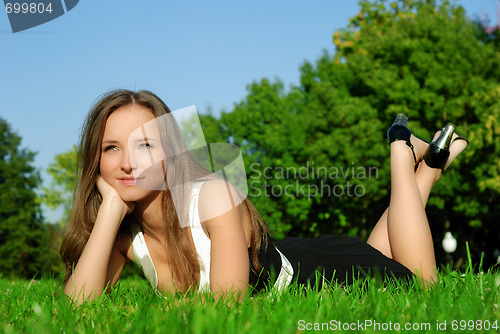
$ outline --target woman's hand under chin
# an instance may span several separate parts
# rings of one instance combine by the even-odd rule
[[[120,206],[121,210],[126,214],[130,214],[134,210],[135,206],[135,202],[127,202],[123,201],[116,190],[103,179],[100,174],[97,179],[97,186],[98,190],[103,198],[103,202],[106,201],[110,201],[117,204],[114,205]]]

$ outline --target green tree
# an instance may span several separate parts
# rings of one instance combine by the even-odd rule
[[[444,256],[439,242],[447,229],[457,235],[461,246],[456,255],[457,260],[464,257],[465,241],[469,242],[478,263],[480,252],[485,250],[487,263],[492,264],[491,254],[500,237],[500,229],[496,221],[499,215],[500,169],[500,143],[498,139],[500,126],[500,59],[497,44],[481,35],[477,25],[466,17],[462,7],[444,2],[408,0],[389,2],[380,1],[360,1],[361,10],[350,22],[349,26],[334,33],[335,54],[324,53],[314,64],[306,61],[302,67],[300,85],[285,90],[281,82],[264,79],[249,86],[246,98],[235,105],[234,110],[222,114],[219,127],[225,139],[239,145],[247,156],[248,175],[252,199],[271,226],[274,236],[279,238],[288,235],[316,235],[322,232],[355,235],[365,238],[388,203],[389,185],[389,152],[385,132],[397,113],[403,112],[410,117],[409,127],[419,137],[430,141],[435,131],[451,121],[470,139],[469,147],[448,170],[433,192],[427,210],[435,238],[438,256]],[[364,191],[363,196],[350,196],[339,191],[335,195],[311,196],[296,193],[303,186],[312,191],[342,185],[345,191],[348,183]],[[282,173],[283,169],[299,170],[307,166],[307,178]],[[344,174],[318,174],[318,167],[343,169]],[[278,194],[288,186],[292,194]],[[370,167],[377,168],[372,175],[368,173]],[[274,185],[276,194],[268,192]]]
[[[445,174],[443,181],[438,183],[429,202],[428,213],[435,235],[440,236],[447,230],[453,231],[462,243],[469,241],[474,254],[491,254],[500,237],[500,229],[496,223],[499,209],[500,177],[499,141],[500,103],[500,57],[495,43],[485,43],[479,37],[478,27],[466,17],[463,8],[444,1],[437,7],[434,1],[426,2],[408,0],[387,4],[383,1],[370,2],[362,1],[360,13],[352,19],[350,26],[334,35],[337,53],[324,61],[334,64],[337,74],[350,78],[337,85],[349,91],[350,95],[362,98],[377,110],[377,118],[388,124],[395,114],[404,111],[413,121],[409,124],[416,134],[422,138],[429,140],[436,129],[450,121],[458,125],[470,140],[470,147]],[[457,255],[463,258],[465,250],[462,246]]]
[[[51,177],[52,179],[49,187],[43,187],[43,195],[42,200],[50,209],[56,209],[61,206],[64,208],[63,216],[59,222],[60,227],[64,226],[70,216],[71,207],[76,177],[77,165],[78,149],[75,144],[69,151],[60,154],[55,157],[55,161],[49,165],[47,172]]]
[[[32,165],[35,154],[26,149],[20,149],[21,139],[16,133],[12,132],[8,123],[0,117],[0,273],[10,277],[32,278],[37,274],[48,274],[57,262],[55,255],[50,249],[51,234],[47,225],[43,223],[40,206],[35,190],[41,181],[38,173]]]

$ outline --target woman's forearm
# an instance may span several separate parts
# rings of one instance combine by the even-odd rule
[[[64,293],[79,303],[90,297],[92,299],[101,295],[107,283],[107,275],[111,255],[119,227],[126,213],[126,209],[123,206],[120,198],[112,197],[102,202],[93,229],[85,247],[74,269],[72,274],[65,287]]]

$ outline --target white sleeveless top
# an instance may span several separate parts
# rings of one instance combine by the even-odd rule
[[[198,292],[210,292],[210,268],[211,242],[205,233],[201,225],[198,207],[200,190],[205,181],[193,183],[191,195],[191,201],[189,209],[189,224],[200,265],[200,279]],[[136,222],[131,223],[132,244],[134,259],[135,263],[139,265],[145,276],[155,290],[157,294],[162,295],[158,288],[158,280],[157,273],[146,243],[140,225]],[[293,269],[287,258],[278,250],[282,261],[282,267],[272,290],[282,291],[290,284],[293,274]]]

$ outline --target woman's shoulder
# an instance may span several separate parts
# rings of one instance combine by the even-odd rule
[[[194,184],[195,188],[197,185],[201,190],[200,195],[201,193],[208,194],[220,194],[224,192],[227,192],[227,187],[231,186],[232,185],[228,182],[222,179],[218,178],[212,178],[210,179],[203,179],[197,180]]]
[[[227,181],[217,178],[204,181],[201,185],[198,204],[199,208],[200,219],[202,222],[219,216],[238,207],[244,199],[241,192],[237,188]]]

